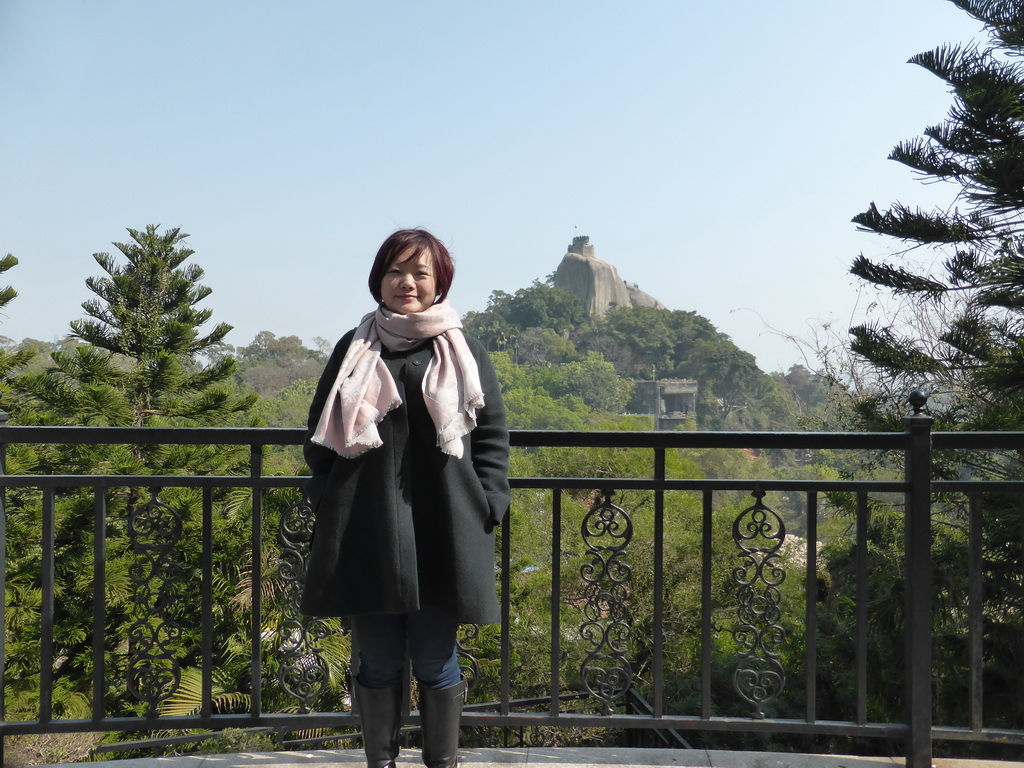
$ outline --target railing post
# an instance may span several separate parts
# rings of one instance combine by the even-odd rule
[[[908,398],[914,413],[904,418],[907,446],[905,456],[905,479],[907,484],[905,534],[905,556],[906,714],[909,731],[906,747],[906,768],[930,768],[932,757],[931,735],[932,715],[932,668],[931,497],[931,427],[934,419],[922,413],[928,396],[916,389]]]

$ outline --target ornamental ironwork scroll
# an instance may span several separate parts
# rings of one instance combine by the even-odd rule
[[[754,490],[755,503],[738,515],[733,524],[733,539],[740,551],[741,565],[733,569],[733,580],[739,587],[738,623],[731,633],[741,649],[741,657],[734,673],[734,686],[737,693],[754,707],[754,719],[764,719],[764,706],[777,699],[785,684],[785,671],[779,661],[778,647],[787,637],[787,631],[781,626],[780,587],[787,577],[779,554],[786,535],[784,521],[772,510],[763,504],[764,491]]]
[[[178,588],[184,572],[179,551],[183,528],[181,513],[157,499],[158,489],[150,489],[151,498],[146,504],[134,507],[129,514],[128,535],[134,559],[128,570],[132,591],[132,622],[128,630],[129,654],[127,669],[127,688],[132,695],[149,706],[149,715],[155,714],[157,705],[177,689],[181,676],[179,656],[181,651],[182,627],[174,618],[180,610]]]
[[[584,518],[581,529],[590,560],[580,568],[584,586],[584,622],[580,628],[580,636],[592,645],[581,665],[580,677],[588,692],[597,698],[602,714],[612,714],[614,703],[625,696],[632,684],[633,672],[626,655],[631,638],[632,627],[628,607],[628,599],[632,578],[631,567],[624,559],[633,534],[633,523],[626,511],[611,502],[612,491],[604,491],[602,502],[596,503]]]
[[[456,644],[459,667],[463,678],[467,683],[467,694],[472,693],[478,684],[479,678],[479,663],[475,656],[471,653],[472,645],[479,635],[479,625],[461,625],[457,635]]]
[[[300,714],[310,712],[310,704],[326,689],[329,671],[318,642],[328,636],[329,630],[323,619],[303,617],[298,609],[305,579],[315,512],[304,493],[300,500],[288,507],[282,515],[279,527],[279,542],[281,546],[281,575],[283,583],[283,615],[278,627],[277,633],[282,660],[278,673],[278,681],[284,691],[298,701]]]

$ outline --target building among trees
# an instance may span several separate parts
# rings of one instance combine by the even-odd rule
[[[671,431],[691,419],[695,418],[697,405],[698,383],[695,379],[676,379],[658,379],[634,382],[634,401],[639,403],[641,413],[649,414],[654,418],[655,430]]]

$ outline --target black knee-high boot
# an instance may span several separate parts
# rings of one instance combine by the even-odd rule
[[[377,689],[367,688],[354,681],[354,690],[359,707],[364,747],[368,768],[394,768],[399,749],[398,737],[400,725],[400,715],[402,688],[400,684],[387,688]]]
[[[430,689],[420,686],[420,706],[424,765],[430,768],[454,768],[457,764],[457,755],[461,714],[468,684],[462,680],[459,684],[442,689]]]

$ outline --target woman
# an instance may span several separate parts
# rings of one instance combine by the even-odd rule
[[[446,299],[455,269],[446,247],[425,229],[395,231],[380,247],[369,276],[369,288],[379,307],[339,340],[322,376],[311,404],[304,454],[313,475],[306,489],[317,516],[301,610],[308,615],[350,616],[360,659],[355,685],[369,767],[393,766],[397,755],[402,678],[406,653],[419,684],[424,763],[428,766],[455,766],[464,689],[456,653],[457,624],[500,622],[494,579],[494,528],[509,510],[508,439],[503,403],[494,371],[483,345],[462,333],[459,318]]]

